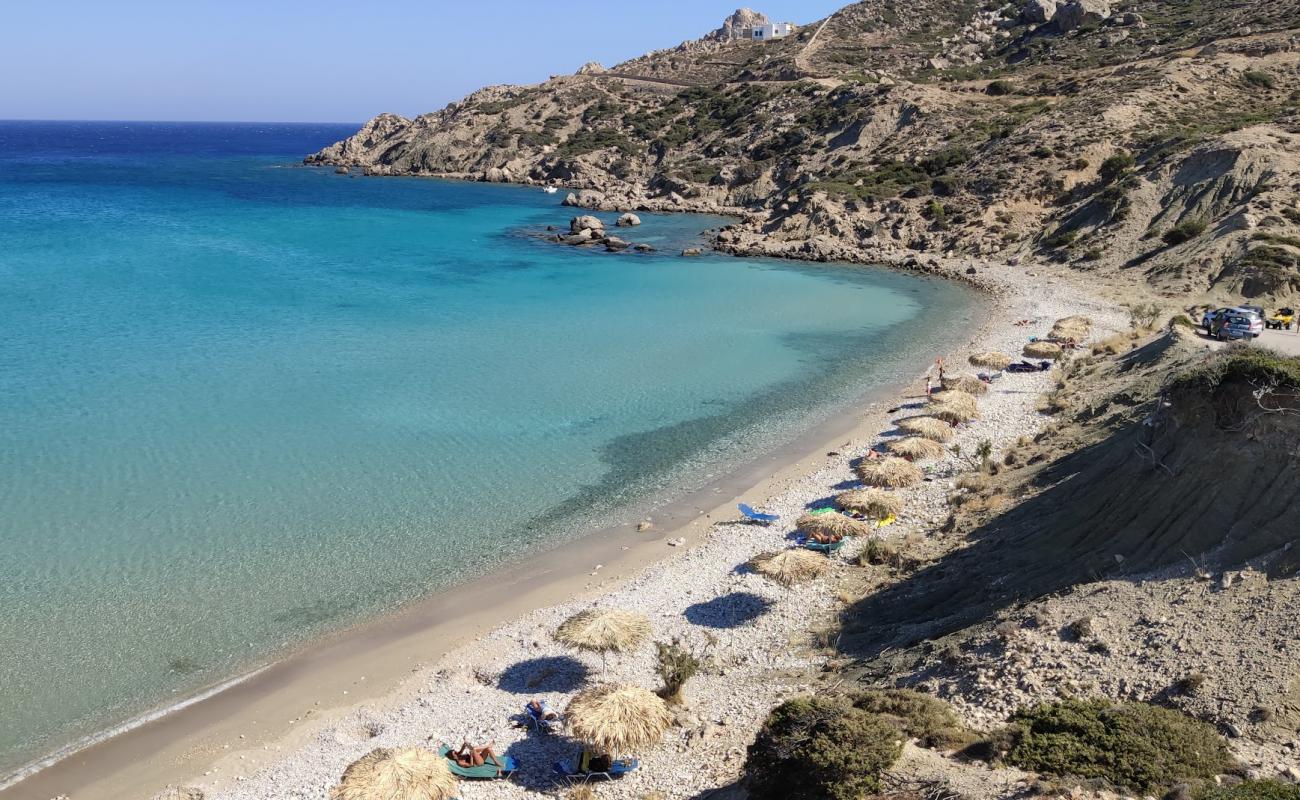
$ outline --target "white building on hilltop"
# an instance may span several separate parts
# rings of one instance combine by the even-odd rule
[[[743,41],[765,41],[785,38],[796,32],[797,26],[790,23],[776,23],[764,14],[748,8],[741,8],[724,20],[722,27],[703,37],[707,40],[722,42]]]
[[[796,26],[791,23],[773,23],[769,22],[741,29],[739,38],[757,41],[763,41],[781,39],[791,35],[796,31]]]

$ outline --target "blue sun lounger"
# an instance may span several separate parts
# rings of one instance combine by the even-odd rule
[[[608,771],[601,772],[585,771],[581,768],[579,759],[572,758],[554,763],[553,770],[570,783],[585,783],[595,778],[610,780],[623,776],[636,770],[639,765],[638,759],[630,758],[615,760]]]
[[[804,535],[799,535],[795,541],[798,546],[805,549],[830,555],[840,550],[845,545],[845,540],[841,539],[835,542],[826,544],[815,541]]]
[[[778,520],[780,516],[773,514],[761,513],[750,506],[742,503],[737,506],[743,516],[750,520],[764,525],[768,525]]]
[[[553,733],[562,729],[563,723],[559,715],[554,713],[546,701],[541,701],[542,709],[540,713],[534,710],[531,704],[526,704],[524,709],[531,726],[544,733]]]

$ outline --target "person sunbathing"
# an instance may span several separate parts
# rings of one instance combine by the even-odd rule
[[[481,747],[476,747],[466,740],[458,751],[449,751],[448,755],[455,763],[464,768],[472,768],[482,766],[489,761],[500,768],[501,764],[492,748],[491,742]]]
[[[533,717],[540,723],[554,723],[559,721],[559,714],[551,708],[547,702],[541,700],[533,699],[528,704],[528,708]]]
[[[841,536],[835,534],[831,534],[821,531],[812,531],[807,534],[809,539],[823,545],[828,544],[833,544],[841,540]]]
[[[608,773],[613,767],[613,759],[609,754],[603,753],[595,753],[591,751],[584,750],[579,761],[579,770],[585,773]]]

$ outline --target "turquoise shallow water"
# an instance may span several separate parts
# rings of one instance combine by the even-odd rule
[[[296,166],[296,158],[350,132],[350,127],[0,123],[0,618],[0,772],[260,663],[307,637],[379,614],[531,549],[557,543],[632,504],[663,496],[790,437],[931,353],[930,319],[958,329],[972,298],[958,286],[883,271],[716,257],[685,259],[672,255],[721,219],[648,215],[632,238],[662,247],[652,256],[582,252],[540,241],[536,233],[571,216],[537,190],[420,180],[351,178]]]

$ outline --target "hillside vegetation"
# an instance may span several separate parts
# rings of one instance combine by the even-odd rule
[[[594,65],[536,86],[493,86],[413,121],[386,113],[370,121],[358,134],[307,159],[384,175],[433,175],[518,183],[552,183],[585,190],[581,204],[606,209],[728,210],[742,219],[717,237],[721,249],[805,258],[900,262],[944,256],[1050,262],[1193,299],[1292,294],[1300,285],[1300,11],[1296,0],[1142,0],[1111,6],[1100,0],[981,3],[964,0],[875,0],[851,5],[781,41],[767,43],[699,41],[644,56],[606,70]]]

